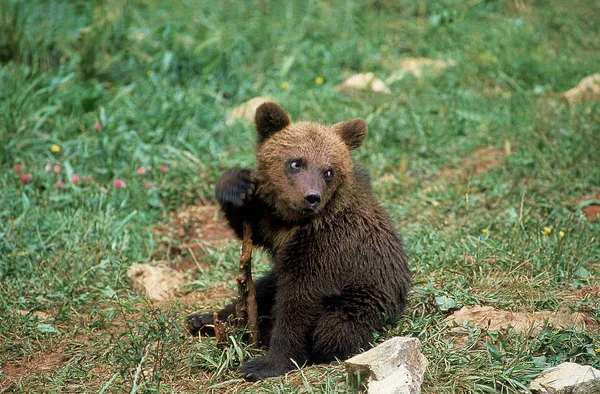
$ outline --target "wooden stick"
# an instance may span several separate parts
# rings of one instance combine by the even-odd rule
[[[215,335],[215,340],[217,344],[223,343],[226,342],[227,338],[227,334],[226,329],[227,326],[226,321],[223,321],[219,320],[218,313],[214,311],[213,316],[213,324]]]
[[[238,301],[236,304],[236,321],[243,323],[247,323],[247,327],[249,332],[250,338],[249,344],[253,347],[258,347],[259,338],[258,323],[258,315],[256,299],[256,293],[254,283],[251,274],[252,233],[252,229],[249,223],[243,222],[243,231],[242,252],[239,267],[240,271],[236,278],[238,285]]]

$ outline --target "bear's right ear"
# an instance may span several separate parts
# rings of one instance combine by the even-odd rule
[[[255,123],[258,136],[258,143],[260,144],[272,135],[286,127],[291,123],[291,118],[283,108],[274,102],[268,102],[262,104],[257,108],[255,116]]]

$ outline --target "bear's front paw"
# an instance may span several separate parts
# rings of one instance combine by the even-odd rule
[[[187,328],[191,335],[195,336],[199,334],[202,335],[214,336],[214,319],[213,314],[195,314],[188,316],[186,320]]]
[[[215,193],[217,199],[222,206],[232,206],[237,208],[242,207],[244,203],[251,195],[254,190],[255,186],[251,178],[251,171],[246,169],[233,168],[224,172],[217,183]]]
[[[273,360],[266,356],[251,360],[243,364],[241,368],[241,373],[247,381],[255,381],[266,378],[280,376],[292,369],[292,365],[291,362],[287,363],[280,360]]]

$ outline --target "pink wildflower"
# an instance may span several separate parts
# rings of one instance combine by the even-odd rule
[[[97,120],[94,125],[94,129],[97,131],[100,131],[101,129],[101,125]]]
[[[80,179],[78,175],[79,174],[73,173],[75,174],[72,174],[71,178],[71,182],[75,185],[77,185],[78,184]]]
[[[14,167],[14,171],[18,172],[18,173],[22,172],[22,165],[20,164],[16,164]]]
[[[144,167],[139,167],[136,172],[137,172],[138,175],[143,175],[147,173],[147,169]]]
[[[23,172],[20,176],[20,181],[22,184],[26,184],[30,182],[33,178],[33,176],[30,172],[30,174],[23,174]]]
[[[45,170],[47,171],[51,171],[52,169],[52,165],[48,163],[48,164],[45,165]]]
[[[126,186],[125,182],[123,180],[119,179],[115,179],[113,183],[113,186],[118,189],[125,188]]]
[[[60,181],[57,181],[55,185],[57,189],[58,187],[59,189],[64,187],[64,182],[62,180],[58,180]]]
[[[53,171],[56,173],[60,173],[62,168],[60,165],[54,165],[53,167]]]
[[[163,165],[161,167],[160,165],[160,170],[162,173],[166,173],[167,171],[167,167]]]

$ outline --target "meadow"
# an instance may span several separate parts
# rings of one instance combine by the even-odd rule
[[[184,317],[189,313],[218,305],[234,293],[240,242],[224,236],[212,241],[195,236],[195,225],[225,226],[214,211],[214,185],[221,172],[232,166],[253,167],[255,135],[251,122],[227,122],[231,109],[256,96],[272,96],[296,119],[331,123],[362,116],[370,126],[366,142],[354,159],[370,171],[376,194],[392,216],[405,242],[414,276],[406,314],[373,338],[373,345],[395,335],[418,336],[429,364],[422,389],[424,393],[527,393],[526,385],[546,368],[567,360],[600,368],[600,287],[600,218],[585,214],[600,204],[600,103],[587,101],[568,106],[561,95],[586,76],[600,72],[600,2],[593,0],[401,0],[254,1],[76,0],[0,0],[0,393],[192,393],[344,393],[350,390],[342,364],[310,366],[281,378],[246,384],[236,372],[241,362],[260,353],[233,336],[224,347],[185,334]],[[469,326],[460,338],[443,319],[463,306],[484,305],[511,312],[557,311],[580,312],[589,317],[585,328],[558,328],[548,325],[532,335]],[[164,262],[187,278],[175,300],[151,302],[133,288],[126,272],[132,263]],[[371,71],[388,85],[391,94],[362,91],[347,94],[336,89],[349,75]],[[424,57],[453,64],[442,70],[426,69],[420,77],[401,70],[402,59]],[[181,226],[190,207],[207,207],[203,221]],[[253,262],[256,276],[268,267],[268,257],[257,250]]]

